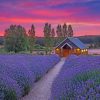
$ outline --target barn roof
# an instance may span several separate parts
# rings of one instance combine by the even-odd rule
[[[87,48],[85,44],[81,42],[78,38],[71,37],[67,37],[69,38],[64,39],[60,44],[56,46],[56,48],[61,47],[65,44],[67,43],[68,44],[73,48],[78,48],[83,49]]]
[[[71,37],[67,38],[78,47],[81,49],[83,49],[87,48],[86,45],[77,38]]]

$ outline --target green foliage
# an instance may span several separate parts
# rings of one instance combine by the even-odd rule
[[[52,28],[51,33],[51,45],[52,51],[55,43],[55,32],[54,28]]]
[[[19,26],[13,25],[11,25],[10,28],[9,28],[5,30],[4,41],[4,46],[7,52],[8,51],[9,52],[14,51],[16,54],[16,52],[25,51],[28,49],[28,40],[27,35],[25,30],[22,26],[18,25]]]
[[[35,50],[44,50],[45,48],[45,47],[38,44],[35,44],[34,47]]]
[[[30,52],[28,51],[22,51],[18,52],[18,54],[30,54]]]
[[[68,37],[73,37],[73,30],[71,25],[68,25]]]
[[[56,31],[58,39],[58,41],[63,37],[73,37],[73,30],[71,25],[68,25],[68,28],[65,22],[64,25],[58,25]]]
[[[51,35],[51,24],[46,23],[44,29],[44,37],[50,37]]]
[[[6,48],[0,48],[0,54],[15,54],[15,52],[13,51],[8,52],[4,49]],[[30,52],[28,51],[19,51],[18,54],[30,54]]]
[[[50,52],[51,52],[53,45],[53,38],[52,38],[54,35],[54,29],[52,34],[51,28],[51,24],[46,23],[44,29],[44,35],[45,47],[45,51],[47,55],[49,51]]]
[[[84,81],[84,82],[88,80],[89,79],[94,79],[98,76],[100,76],[100,71],[98,70],[94,70],[86,72],[85,72],[75,75],[75,76],[73,80],[75,82],[80,82]],[[100,77],[99,80],[100,82]]]
[[[67,37],[68,35],[67,27],[66,23],[64,23],[62,31],[63,31],[63,37]]]
[[[63,26],[59,25],[58,24],[56,32],[58,37],[63,37],[63,34],[62,27]]]
[[[35,28],[33,24],[32,24],[31,28],[28,33],[29,37],[28,36],[29,40],[29,50],[31,54],[34,48],[35,42]]]
[[[23,96],[27,95],[28,94],[30,90],[30,86],[29,85],[25,85],[24,87],[24,91]]]
[[[5,90],[4,93],[5,95],[4,100],[17,100],[17,98],[16,93],[12,90]]]
[[[0,48],[0,54],[6,53],[5,49],[4,48]]]
[[[35,38],[29,36],[28,40],[29,38],[29,50],[31,54],[34,48],[35,42]]]
[[[41,78],[41,76],[37,76],[35,82],[38,82]]]

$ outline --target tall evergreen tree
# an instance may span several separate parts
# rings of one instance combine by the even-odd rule
[[[73,30],[71,25],[68,25],[68,37],[73,37]]]
[[[52,28],[51,33],[51,39],[52,49],[52,51],[55,43],[55,34],[56,36],[54,28]]]
[[[58,37],[62,37],[62,29],[61,25],[58,25],[57,28],[56,32]]]
[[[52,27],[51,33],[51,37],[55,37],[56,34],[55,33],[54,27],[53,29]]]
[[[63,33],[62,26],[60,25],[58,25],[56,30],[57,36],[57,42],[58,42],[62,41],[63,37]]]
[[[45,23],[44,30],[44,36],[46,37],[50,37],[51,33],[51,24]]]
[[[51,24],[46,23],[44,27],[44,33],[45,45],[45,49],[47,55],[48,51],[50,52],[51,42]]]
[[[67,37],[68,36],[67,31],[67,27],[66,23],[64,23],[63,28],[63,37]]]
[[[35,40],[35,28],[33,24],[32,24],[31,28],[28,32],[29,38],[29,49],[32,54],[33,48],[34,50]]]
[[[31,28],[28,33],[29,36],[34,38],[35,36],[35,28],[33,24],[32,24]]]

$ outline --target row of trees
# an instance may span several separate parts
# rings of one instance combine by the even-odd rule
[[[55,29],[51,27],[51,24],[47,23],[46,23],[44,29],[44,36],[47,36],[45,35],[56,37],[54,36],[61,37],[72,37],[73,35],[73,30],[71,25],[68,25],[68,27],[65,23],[62,25],[59,24],[56,29],[56,33],[55,30]]]
[[[64,25],[60,26],[62,25],[58,25],[57,28],[56,32],[58,37],[72,37],[73,35],[73,30],[71,25],[68,25],[68,27],[65,23]]]
[[[20,25],[12,25],[7,29],[5,31],[5,36],[4,34],[5,40],[5,48],[8,52],[11,51],[17,52],[24,51],[28,51],[32,52],[34,48],[35,42],[35,29],[34,25],[32,25],[28,32],[28,34],[25,29],[25,28]],[[44,34],[45,48],[46,53],[48,53],[48,51],[52,50],[52,49],[54,45],[54,40],[56,35],[57,36],[59,41],[62,38],[71,36],[70,37],[74,36],[73,35],[73,30],[71,25],[68,25],[68,26],[65,24],[61,26],[62,25],[58,25],[55,33],[55,31],[53,27],[52,29],[51,24],[47,23],[46,23],[44,27],[44,31],[43,29]]]

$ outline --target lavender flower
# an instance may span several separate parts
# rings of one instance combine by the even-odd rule
[[[66,57],[66,61],[61,70],[59,74],[53,83],[51,92],[51,96],[50,100],[62,100],[64,99],[62,98],[67,98],[63,100],[100,100],[98,98],[100,93],[99,88],[96,88],[100,86],[100,56],[86,56],[82,55],[78,56],[72,55],[67,58]],[[54,99],[55,98],[57,99]]]
[[[60,58],[56,55],[42,56],[37,56],[39,55],[35,56],[26,54],[19,54],[11,55],[9,54],[5,55],[7,54],[2,55],[4,54],[0,55],[0,100],[5,100],[6,97],[8,98],[7,100],[15,100],[21,98],[19,97],[23,96],[29,92],[31,88],[34,84],[35,80],[37,80],[38,77],[41,77],[49,71],[47,70],[49,70],[53,67],[54,67],[55,64],[59,62]]]

